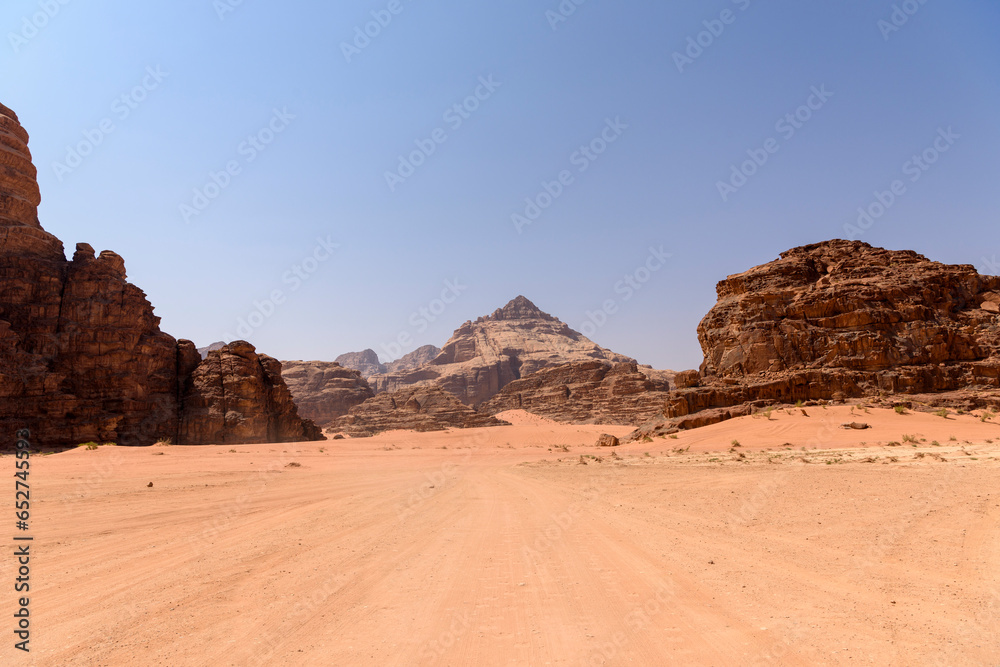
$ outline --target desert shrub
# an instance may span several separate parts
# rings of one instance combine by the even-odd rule
[[[901,415],[909,413],[906,407],[902,405],[898,405],[894,407],[894,409],[896,413]]]

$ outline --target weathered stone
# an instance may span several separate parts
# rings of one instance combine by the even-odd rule
[[[89,244],[77,244],[72,262],[66,260],[62,243],[40,227],[36,211],[40,199],[27,146],[28,136],[10,110],[0,104],[0,432],[11,434],[28,427],[36,444],[46,446],[68,446],[90,441],[140,445],[168,438],[180,443],[194,443],[204,431],[193,415],[181,415],[189,376],[197,374],[203,384],[233,384],[227,368],[197,373],[200,360],[193,344],[164,334],[143,291],[127,281],[124,259],[108,250],[97,255]],[[251,415],[264,415],[265,425],[236,431],[257,442],[263,437],[309,436],[308,425],[299,420],[273,361],[261,360],[260,386],[241,405],[228,408],[235,421],[248,421]],[[320,436],[314,426],[310,435]]]
[[[543,369],[509,384],[496,396],[481,406],[480,411],[492,414],[508,410],[519,409],[566,423],[636,425],[650,419],[664,416],[665,403],[669,396],[670,385],[668,379],[652,380],[633,362],[614,364],[601,361],[587,361],[570,363]]]
[[[372,376],[369,380],[376,393],[417,385],[435,385],[443,388],[468,405],[477,406],[490,399],[512,382],[544,368],[575,361],[635,362],[629,358],[602,348],[554,317],[543,312],[522,295],[489,316],[466,322],[457,330],[435,358],[428,363],[412,371]]]
[[[773,262],[727,278],[717,286],[719,301],[698,326],[698,335],[705,355],[699,386],[673,391],[665,407],[666,420],[652,420],[630,435],[630,439],[671,428],[688,428],[747,413],[754,407],[805,400],[831,400],[899,394],[933,394],[939,402],[991,401],[1000,385],[1000,319],[981,304],[991,303],[1000,284],[1000,277],[980,276],[972,265],[943,265],[911,251],[890,251],[855,241],[836,240],[792,249]],[[979,399],[969,398],[970,389]]]
[[[393,392],[382,393],[351,409],[349,414],[339,419],[331,430],[342,431],[354,437],[363,437],[390,430],[437,431],[451,428],[471,428],[510,425],[492,416],[479,412],[461,402],[451,394],[437,387],[413,387]]]
[[[608,434],[602,434],[597,441],[596,446],[601,447],[616,447],[620,446],[620,442],[618,438],[612,435]]]
[[[320,426],[325,427],[348,413],[351,408],[373,397],[374,393],[360,371],[343,367],[335,362],[305,361],[284,361],[282,374],[302,417],[312,420]]]
[[[367,349],[360,352],[355,352],[343,354],[337,357],[335,362],[346,368],[359,371],[364,378],[367,379],[376,374],[385,373],[387,369],[385,365],[380,362],[377,353],[373,350]]]

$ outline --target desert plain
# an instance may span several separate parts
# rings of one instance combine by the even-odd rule
[[[990,528],[1000,522],[1000,425],[969,414],[938,415],[842,405],[785,408],[615,448],[594,447],[600,433],[624,436],[632,428],[560,424],[518,410],[501,414],[512,426],[427,433],[393,431],[366,438],[275,445],[114,447],[84,448],[32,457],[34,516],[31,665],[40,665],[927,665],[995,665],[1000,655],[1000,536]],[[853,420],[871,425],[863,431],[840,428]],[[3,560],[0,576],[13,576],[11,559]]]

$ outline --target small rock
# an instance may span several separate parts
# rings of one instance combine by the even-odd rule
[[[149,482],[147,485],[147,488],[152,488],[153,486],[153,482]]]
[[[850,423],[845,423],[841,424],[842,428],[846,429],[865,430],[871,428],[869,424],[856,422],[852,422]]]
[[[620,442],[618,438],[612,435],[608,434],[602,434],[595,446],[602,447],[616,447],[620,446]]]

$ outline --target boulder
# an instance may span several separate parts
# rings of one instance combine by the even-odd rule
[[[616,447],[620,446],[620,442],[618,438],[612,435],[608,434],[602,434],[597,441],[596,446],[601,447]]]

